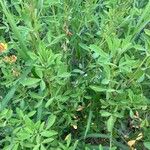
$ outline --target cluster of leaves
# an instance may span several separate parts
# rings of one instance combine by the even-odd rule
[[[150,76],[150,2],[147,0],[47,0],[0,0],[0,42],[4,42],[8,43],[8,50],[0,53],[0,149],[9,150],[80,150],[114,150],[119,149],[123,150],[132,149],[136,149],[143,150],[150,149],[150,106],[149,86]],[[12,54],[16,58],[14,62],[7,63],[4,58],[12,58]]]

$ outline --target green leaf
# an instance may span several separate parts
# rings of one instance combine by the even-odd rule
[[[109,139],[111,137],[109,135],[105,134],[96,133],[93,133],[89,134],[85,137],[90,138],[102,138]]]
[[[89,87],[96,92],[111,92],[109,93],[114,92],[118,92],[119,93],[121,91],[113,89],[105,88],[95,85],[90,85]]]
[[[20,143],[16,143],[14,147],[13,146],[13,150],[18,150],[19,144]]]
[[[144,146],[149,150],[150,150],[150,142],[144,142]]]
[[[42,69],[36,68],[35,67],[35,72],[38,77],[42,79],[43,77],[43,73]]]
[[[49,137],[48,138],[58,134],[57,132],[53,130],[48,130],[50,131],[45,131],[41,132],[41,136],[45,137]]]
[[[50,98],[52,99],[49,99],[45,105],[45,108],[48,108],[51,104],[53,102],[54,98]]]
[[[61,1],[59,0],[47,0],[46,2],[48,6],[55,5],[61,3]]]
[[[39,100],[43,99],[43,95],[42,97],[39,93],[31,92],[29,92],[29,94],[31,97],[32,98]]]
[[[52,128],[51,127],[54,123],[56,119],[56,116],[55,115],[51,115],[48,119],[47,125],[46,129]]]
[[[92,117],[92,111],[90,109],[88,118],[87,123],[87,124],[84,136],[85,139],[86,137],[86,136],[90,128]]]
[[[96,45],[92,44],[91,46],[90,44],[90,49],[97,54],[102,57],[107,58],[108,58],[109,55],[105,52],[99,47]]]
[[[43,105],[43,101],[42,99],[41,104],[38,108],[37,113],[37,121],[42,119],[43,108],[42,103]]]
[[[144,29],[144,31],[149,37],[150,35],[150,30],[146,29]]]
[[[34,122],[26,115],[24,118],[24,119],[26,126],[30,128],[31,129],[35,128],[34,127]]]
[[[58,36],[48,45],[48,47],[53,45],[61,41],[66,35],[64,34],[62,34]]]
[[[39,100],[37,104],[36,103],[35,108],[39,108],[43,103],[43,99]]]
[[[48,150],[43,146],[45,145],[41,144],[41,150]]]
[[[102,87],[94,85],[93,87],[92,85],[90,86],[89,87],[96,92],[102,92],[106,91],[106,89]]]
[[[101,83],[104,85],[105,85],[109,84],[110,80],[105,78],[106,79],[103,79]]]
[[[65,138],[65,139],[67,142],[67,146],[68,148],[71,143],[71,134],[68,134]]]
[[[79,69],[75,69],[71,72],[82,74],[86,73],[85,72]]]
[[[46,85],[44,81],[42,80],[41,79],[40,86],[42,92],[46,87]]]
[[[100,111],[102,117],[108,117],[112,114],[106,111],[102,111],[104,110]]]
[[[76,150],[77,148],[77,147],[79,140],[76,140],[73,145],[72,150]]]
[[[36,84],[41,81],[41,79],[33,78],[27,78],[22,81],[20,81],[23,86],[31,86]]]
[[[112,116],[111,115],[107,121],[107,130],[110,132],[112,132],[114,126],[115,118]]]
[[[23,111],[19,108],[16,108],[16,111],[19,117],[22,118],[24,117]]]
[[[55,139],[53,138],[46,138],[48,139],[44,139],[42,143],[45,144],[46,143],[50,143]]]
[[[38,144],[34,146],[33,150],[39,150],[40,144]]]
[[[63,73],[59,75],[57,76],[61,78],[66,78],[70,77],[70,73],[66,72],[64,73]]]
[[[44,3],[44,0],[38,0],[37,7],[39,14],[41,13]]]
[[[32,117],[36,112],[37,111],[32,111],[28,113],[28,117]]]
[[[6,107],[8,103],[13,97],[16,91],[17,86],[14,86],[14,88],[13,86],[7,94],[2,101],[0,105],[0,111],[1,111]]]
[[[79,43],[79,46],[84,49],[84,50],[89,51],[89,47],[85,44],[81,43]]]
[[[99,150],[104,150],[101,144],[99,146]]]

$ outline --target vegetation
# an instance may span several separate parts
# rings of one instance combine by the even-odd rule
[[[0,149],[5,150],[127,150],[129,149],[146,150],[150,149],[150,84],[150,0],[0,0]]]

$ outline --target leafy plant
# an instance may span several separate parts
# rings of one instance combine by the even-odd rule
[[[105,150],[150,149],[150,133],[149,128],[150,116],[149,97],[150,61],[150,15],[149,17],[150,3],[148,0],[89,0],[30,0],[0,0],[0,149],[9,150],[82,150]]]

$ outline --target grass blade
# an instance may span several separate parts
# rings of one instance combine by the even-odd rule
[[[17,27],[14,19],[12,15],[9,10],[8,11],[6,4],[2,1],[4,0],[0,0],[0,3],[2,7],[2,9],[7,18],[8,22],[10,25],[13,31],[13,32],[18,40],[20,45],[20,48],[18,48],[18,52],[22,58],[27,60],[29,57],[27,53],[28,50],[25,44],[25,42],[22,37]]]
[[[149,23],[150,19],[149,11],[150,9],[150,1],[149,1],[141,16],[139,19],[139,20],[136,27],[135,28],[134,32],[132,36],[133,39],[135,39],[138,34],[139,33],[140,33],[143,28]]]
[[[92,111],[90,109],[88,118],[87,123],[86,130],[84,136],[84,138],[86,138],[88,131],[89,131],[92,118]]]
[[[10,89],[10,90],[1,103],[0,110],[0,111],[4,110],[4,109],[7,105],[10,100],[11,100],[14,95],[17,88],[17,86],[15,86]]]

